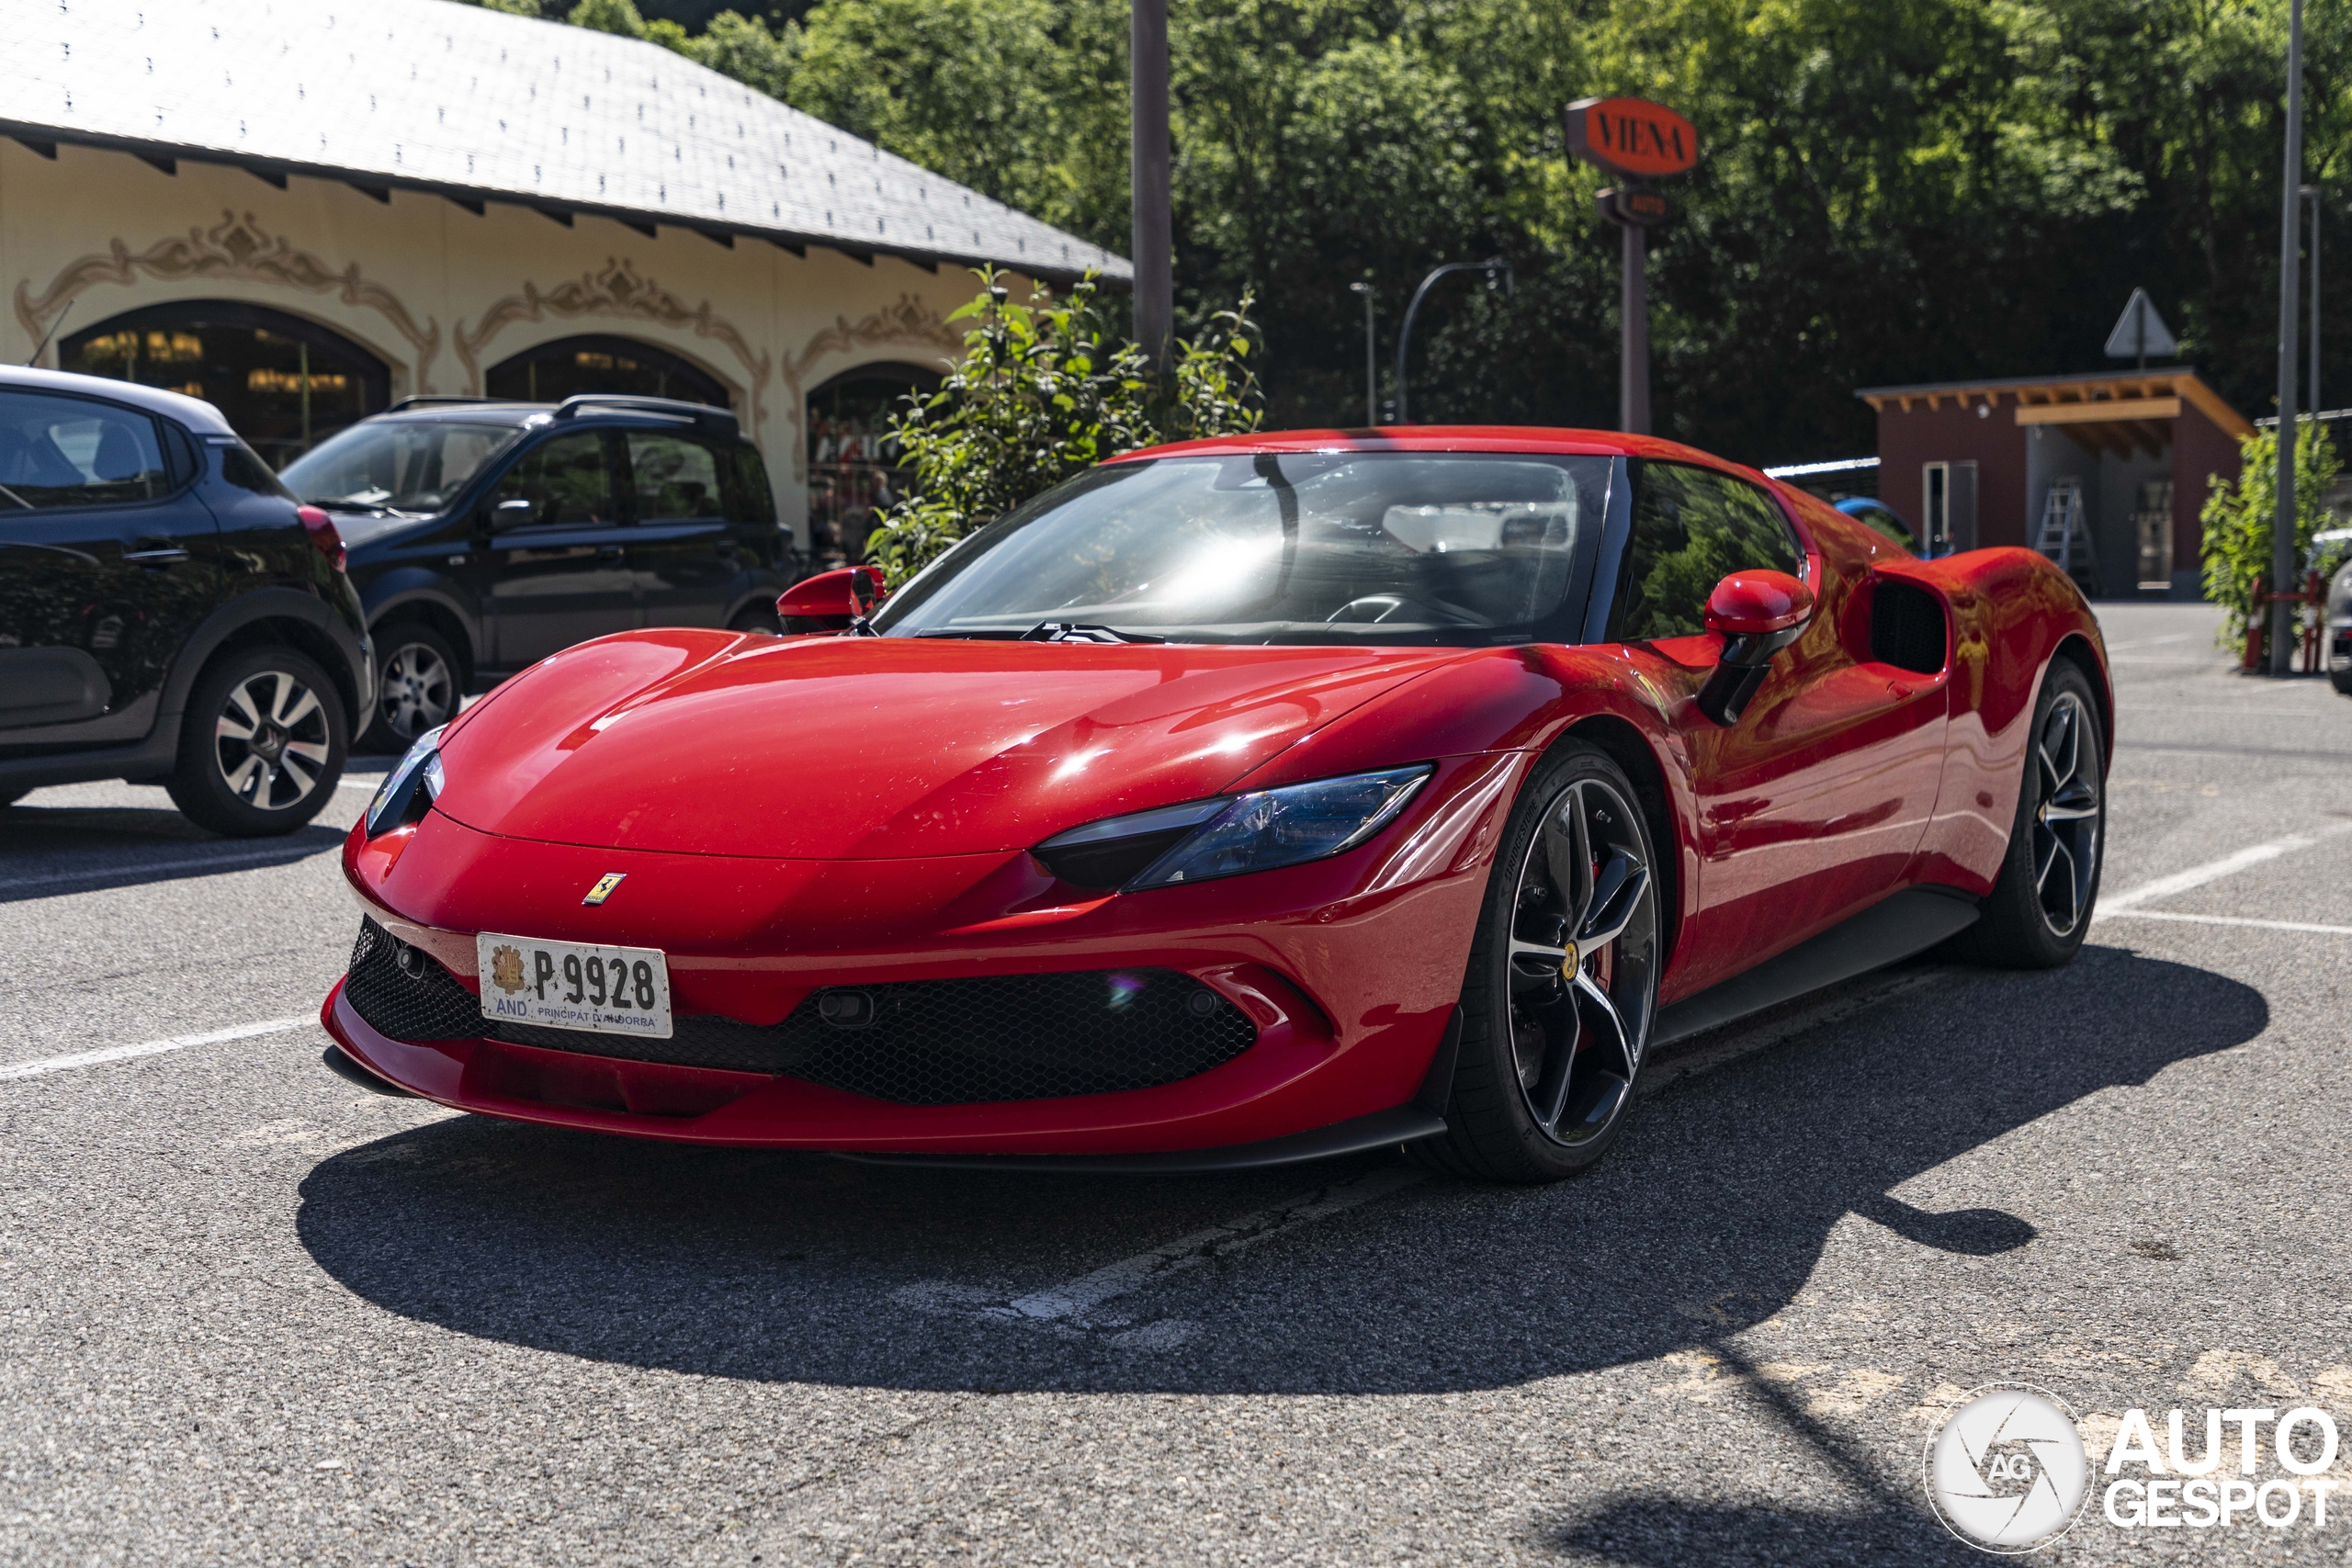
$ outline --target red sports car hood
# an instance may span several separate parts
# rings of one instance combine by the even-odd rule
[[[1465,651],[1012,643],[849,637],[784,640],[679,629],[623,635],[571,649],[522,674],[453,728],[443,747],[447,783],[437,807],[466,826],[507,836],[604,847],[785,858],[866,859],[999,852],[1023,847],[1094,818],[1215,795],[1334,717]]]

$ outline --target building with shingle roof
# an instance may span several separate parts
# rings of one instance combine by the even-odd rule
[[[782,514],[807,545],[812,525],[857,537],[887,483],[873,437],[888,400],[944,367],[961,340],[944,319],[975,289],[966,267],[989,263],[1042,281],[1131,276],[1126,261],[647,42],[431,0],[0,0],[0,49],[11,63],[0,124],[0,283],[9,297],[0,355],[191,390],[214,401],[263,453],[281,464],[341,426],[410,395],[556,396],[586,389],[658,392],[729,405],[767,456]]]

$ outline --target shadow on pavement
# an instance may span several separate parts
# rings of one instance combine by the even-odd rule
[[[20,804],[0,808],[0,903],[205,875],[220,870],[293,862],[339,849],[345,836],[342,829],[313,823],[277,838],[225,839],[200,829],[173,809],[135,807],[44,807]]]
[[[814,1156],[674,1147],[453,1117],[325,1160],[304,1180],[300,1238],[331,1276],[386,1309],[463,1333],[605,1360],[733,1378],[919,1389],[1386,1393],[1488,1389],[1713,1346],[1780,1311],[1809,1278],[1831,1228],[1856,1213],[1918,1246],[1974,1257],[2032,1245],[2034,1225],[1995,1208],[1931,1213],[1888,1196],[1903,1181],[2109,1088],[2143,1084],[2170,1066],[2254,1039],[2268,1018],[2260,994],[2222,976],[2111,948],[2088,948],[2068,970],[1969,976],[1678,1085],[1644,1104],[1621,1147],[1591,1176],[1545,1190],[1489,1188],[1433,1179],[1105,1306],[1176,1325],[1151,1352],[1118,1344],[1122,1322],[1046,1325],[989,1317],[978,1307],[1054,1284],[1376,1164],[1376,1160],[1238,1177],[1083,1179],[864,1167]],[[1806,1531],[1858,1529],[1850,1521],[1686,1513],[1677,1529],[1780,1532],[1786,1561],[1808,1558]]]
[[[1854,1515],[1809,1514],[1792,1510],[1703,1505],[1667,1497],[1623,1497],[1552,1535],[1551,1542],[1562,1550],[1612,1562],[1644,1565],[1757,1565],[1760,1568],[1829,1568],[1839,1565],[1984,1563],[1986,1554],[1960,1542],[1928,1514],[1916,1508],[1884,1508]]]

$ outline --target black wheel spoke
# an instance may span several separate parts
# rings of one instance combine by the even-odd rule
[[[2049,931],[2061,937],[2074,932],[2086,916],[2094,884],[2103,809],[2098,774],[2099,759],[2086,750],[2086,715],[2079,695],[2062,692],[2037,736],[2030,782],[2037,793],[2032,810],[2030,847],[2037,900]]]

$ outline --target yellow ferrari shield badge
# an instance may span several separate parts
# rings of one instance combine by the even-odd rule
[[[588,906],[601,906],[625,879],[626,874],[609,873],[600,877],[582,899],[582,904]]]

